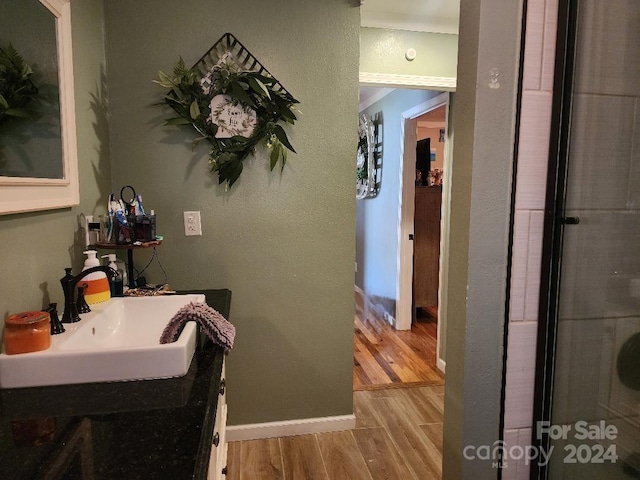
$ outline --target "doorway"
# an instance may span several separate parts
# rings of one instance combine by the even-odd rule
[[[402,218],[401,199],[405,194],[407,183],[411,188],[411,197],[416,194],[416,138],[433,137],[434,156],[432,189],[437,190],[442,188],[436,174],[440,174],[445,166],[448,94],[426,90],[398,90],[393,94],[386,88],[389,101],[377,102],[364,112],[376,119],[376,130],[381,143],[377,149],[382,151],[382,180],[378,196],[358,201],[358,237],[368,239],[364,244],[357,240],[355,345],[354,350],[354,389],[384,388],[388,386],[406,386],[443,384],[444,362],[437,362],[438,312],[438,287],[434,287],[431,318],[420,318],[411,332],[411,319],[407,328],[398,328],[398,310],[397,291],[399,274],[399,226]],[[415,109],[410,119],[412,126],[412,165],[406,168],[404,159],[407,110]],[[409,308],[411,308],[413,265],[409,266]],[[438,282],[438,243],[435,247],[435,277]],[[403,180],[408,170],[411,174],[408,180]],[[410,218],[412,235],[414,217]],[[438,219],[436,225],[438,232],[440,228]]]
[[[413,319],[412,326],[422,322],[438,323],[441,223],[442,198],[446,120],[446,106],[443,105],[416,118],[417,130],[415,194],[414,210],[413,261]]]
[[[403,139],[402,166],[400,174],[401,190],[401,198],[398,210],[399,221],[398,234],[398,273],[396,287],[397,302],[395,326],[398,330],[409,330],[415,317],[415,308],[434,305],[416,305],[415,298],[425,297],[420,294],[416,297],[414,274],[415,259],[414,240],[416,233],[416,145],[418,140],[419,120],[441,111],[444,118],[441,179],[437,182],[441,190],[440,198],[435,201],[440,204],[439,228],[425,229],[424,221],[433,221],[433,218],[422,218],[424,212],[418,212],[418,218],[422,223],[417,233],[431,238],[431,244],[435,241],[433,237],[434,232],[438,233],[439,252],[437,260],[438,266],[437,279],[433,274],[433,251],[436,245],[431,245],[431,250],[426,256],[430,271],[431,284],[427,286],[429,298],[436,297],[437,338],[436,363],[438,369],[444,373],[446,366],[444,355],[444,349],[446,334],[446,318],[447,302],[446,295],[448,276],[449,212],[451,185],[450,177],[452,156],[451,145],[454,131],[450,126],[450,93],[442,93],[402,113],[402,135]],[[418,274],[425,274],[425,266],[422,264],[418,264]],[[424,255],[424,250],[418,245],[418,262]],[[420,192],[419,197],[426,196],[431,192]],[[429,217],[435,216],[432,210]],[[438,144],[440,139],[440,132],[438,132]],[[423,285],[421,278],[419,285]]]

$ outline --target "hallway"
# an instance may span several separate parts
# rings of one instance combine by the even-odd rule
[[[363,296],[356,292],[356,305],[354,345],[354,390],[368,390],[381,388],[438,385],[444,385],[444,376],[436,367],[437,322],[434,317],[435,311],[418,318],[410,331],[397,331],[371,307]]]

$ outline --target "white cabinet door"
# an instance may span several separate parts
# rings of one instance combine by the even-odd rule
[[[213,440],[210,458],[208,474],[208,480],[223,480],[223,471],[226,472],[227,449],[226,438],[227,404],[226,406],[226,381],[225,364],[223,361],[221,380],[221,384],[216,413],[216,418],[213,433]]]

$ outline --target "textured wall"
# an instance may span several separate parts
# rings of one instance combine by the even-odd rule
[[[82,264],[83,238],[78,233],[79,226],[78,217],[81,212],[88,214],[104,212],[102,197],[108,191],[110,182],[110,169],[108,159],[108,140],[104,113],[93,100],[101,95],[101,81],[104,68],[103,19],[102,2],[98,0],[72,1],[72,26],[74,59],[80,190],[80,207],[5,216],[0,216],[0,263],[2,270],[0,281],[0,316],[2,323],[8,313],[41,308],[51,300],[62,304],[63,298],[59,280],[64,275],[64,268],[72,265],[78,270]]]
[[[355,214],[354,163],[357,134],[358,38],[359,10],[355,1],[335,0],[322,2],[229,0],[150,1],[112,0],[106,2],[107,48],[114,190],[131,183],[143,194],[146,207],[156,209],[159,231],[166,239],[157,252],[174,288],[230,288],[233,292],[231,318],[237,329],[236,347],[228,358],[230,425],[352,413],[353,285]],[[171,71],[180,54],[190,66],[226,32],[233,33],[301,103],[302,117],[288,132],[298,154],[291,155],[283,174],[270,173],[264,152],[247,161],[241,178],[228,193],[208,171],[206,147],[190,151],[194,131],[161,126],[169,111],[151,104],[160,100],[163,90],[151,82],[160,70]],[[201,210],[203,237],[184,237],[182,211]],[[163,281],[158,268],[150,268],[148,280]],[[142,251],[136,258],[138,266],[144,266],[149,255]]]
[[[458,51],[458,35],[407,31],[387,29],[363,27],[360,31],[361,50],[360,61],[360,72],[412,75],[456,78]],[[407,61],[405,54],[408,48],[415,48],[417,55],[414,61]]]

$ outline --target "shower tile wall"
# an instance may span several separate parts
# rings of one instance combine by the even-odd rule
[[[553,423],[572,423],[578,420],[597,421],[602,419],[618,427],[619,435],[615,442],[619,459],[616,465],[609,464],[606,477],[593,470],[580,471],[574,466],[559,463],[551,469],[556,478],[611,478],[626,478],[622,466],[629,454],[640,451],[640,392],[630,389],[620,381],[616,367],[620,349],[629,337],[640,331],[640,184],[640,50],[639,46],[640,6],[636,0],[612,0],[608,2],[581,0],[579,13],[575,92],[573,102],[567,199],[567,215],[580,217],[579,228],[565,228],[560,297],[556,375],[554,384]]]
[[[606,418],[619,426],[619,453],[623,459],[626,453],[640,449],[640,395],[626,388],[617,378],[615,364],[621,345],[631,334],[640,331],[640,48],[636,48],[640,18],[637,0],[614,0],[610,2],[581,0],[580,48],[586,53],[577,63],[573,119],[581,127],[574,130],[570,147],[572,158],[580,159],[570,163],[567,215],[581,217],[579,228],[565,229],[565,250],[563,258],[557,372],[554,395],[554,423]],[[535,353],[544,202],[552,93],[553,65],[557,19],[557,0],[530,0],[527,22],[522,110],[516,194],[506,394],[505,439],[524,446],[530,443],[535,365]],[[503,479],[528,478],[529,468],[521,463],[503,471]],[[598,478],[594,467],[585,478]]]
[[[505,417],[505,440],[509,446],[514,442],[523,447],[530,444],[534,386],[535,362],[544,210],[551,113],[558,2],[554,0],[528,0],[519,150],[517,171],[513,253],[512,262],[506,392]],[[503,480],[529,479],[529,467],[521,460],[509,462],[503,472]]]
[[[577,83],[576,88],[578,92],[587,92],[603,95],[620,95],[634,97],[640,97],[640,53],[638,49],[638,32],[640,28],[638,17],[638,0],[610,0],[606,2],[595,0],[581,1],[583,23],[579,27],[584,36],[580,46],[588,53],[577,66]]]

